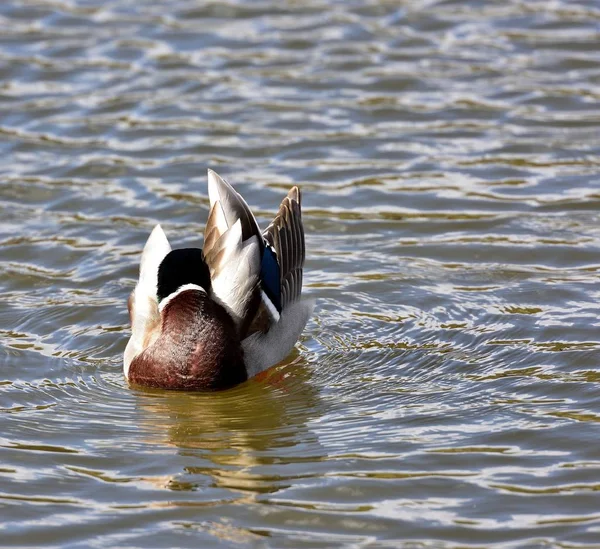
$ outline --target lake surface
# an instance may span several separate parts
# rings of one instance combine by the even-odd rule
[[[600,547],[600,4],[590,1],[240,1],[10,0],[0,4],[0,544],[4,547],[82,548],[357,547]],[[263,378],[218,394],[185,394],[129,388],[122,375],[122,356],[129,334],[126,300],[136,280],[141,248],[155,223],[161,223],[176,247],[199,245],[208,210],[206,168],[214,168],[238,187],[266,227],[290,185],[301,185],[307,241],[305,293],[319,301],[294,355]]]

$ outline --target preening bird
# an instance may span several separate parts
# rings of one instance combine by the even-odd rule
[[[298,187],[292,188],[282,202],[274,220],[262,233],[245,199],[225,180],[209,169],[208,180],[210,211],[204,233],[204,248],[172,249],[160,224],[154,228],[142,252],[139,280],[128,301],[132,333],[124,354],[124,374],[130,382],[141,385],[180,390],[197,390],[224,389],[238,384],[280,362],[290,353],[313,311],[314,300],[301,299],[305,245],[301,211],[301,196]]]

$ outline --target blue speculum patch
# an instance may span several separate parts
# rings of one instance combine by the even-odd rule
[[[280,268],[274,251],[267,245],[265,245],[261,266],[261,276],[262,288],[273,303],[279,312],[281,312],[281,299],[280,276]]]

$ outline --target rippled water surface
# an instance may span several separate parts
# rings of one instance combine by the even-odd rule
[[[11,0],[0,3],[0,344],[0,537],[2,546],[53,547],[600,547],[600,5],[593,1],[239,1]],[[308,250],[304,291],[319,302],[295,354],[265,377],[219,394],[182,394],[129,388],[122,376],[122,356],[129,333],[126,299],[136,279],[140,251],[153,225],[161,222],[175,246],[199,245],[208,210],[206,170],[210,166],[231,179],[266,226],[289,186],[301,185]]]

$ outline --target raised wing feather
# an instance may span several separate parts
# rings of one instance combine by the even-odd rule
[[[314,300],[301,299],[303,268],[305,257],[305,243],[301,212],[301,200],[299,188],[293,187],[280,205],[278,214],[263,234],[264,239],[267,244],[263,258],[263,284],[265,276],[265,259],[270,251],[274,250],[277,266],[276,271],[278,275],[277,286],[278,294],[274,303],[278,305],[279,317],[271,320],[267,328],[254,331],[242,342],[249,376],[254,375],[276,364],[285,358],[292,349],[312,313],[315,304]],[[265,318],[260,309],[254,324]],[[272,286],[264,288],[274,294]]]
[[[224,179],[215,172],[209,169],[208,172],[208,189],[211,208],[217,203],[219,203],[227,226],[231,227],[236,221],[240,221],[242,228],[242,240],[246,240],[250,238],[254,235],[260,235],[260,230],[255,218],[246,202],[240,194]]]
[[[238,326],[247,358],[246,365],[253,374],[273,365],[284,358],[292,348],[312,312],[314,302],[300,301],[305,250],[304,232],[302,223],[300,190],[295,186],[282,201],[277,216],[262,235],[255,219],[244,199],[223,179],[209,169],[209,194],[211,209],[205,232],[204,256],[210,270],[214,297],[226,306]]]
[[[152,337],[152,333],[160,323],[160,316],[158,311],[157,290],[159,267],[165,256],[172,250],[165,234],[160,225],[156,225],[150,235],[144,247],[141,259],[139,280],[129,299],[129,309],[132,328],[132,335],[128,343],[124,356],[124,364],[125,376],[127,377],[129,366],[134,357],[147,347]]]
[[[213,295],[227,308],[241,332],[245,332],[250,317],[257,305],[257,293],[259,289],[260,257],[257,237],[254,236],[244,242],[238,237],[241,233],[239,219],[234,226],[223,234],[220,240],[224,240],[225,244],[220,252],[206,260],[209,267],[214,273],[211,277]]]
[[[221,235],[227,231],[229,227],[222,209],[220,202],[217,202],[212,205],[204,232],[204,242],[203,251],[205,256],[209,255],[212,251],[216,243],[219,239]]]
[[[208,175],[211,209],[205,230],[204,256],[210,271],[213,296],[225,306],[233,318],[241,334],[246,332],[260,301],[260,285],[261,251],[264,246],[257,223],[247,204],[232,186],[210,169]]]
[[[305,258],[305,241],[301,213],[301,197],[299,187],[293,187],[281,204],[277,215],[273,221],[267,228],[263,234],[264,239],[274,250],[279,264],[280,272],[281,309],[299,299],[302,289],[303,269]]]

